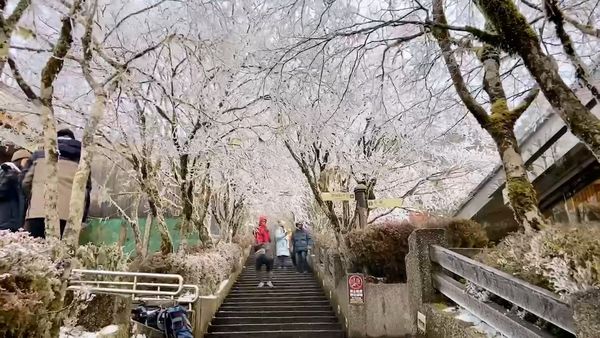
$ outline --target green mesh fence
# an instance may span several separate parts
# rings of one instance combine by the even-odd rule
[[[83,229],[80,238],[80,244],[94,243],[95,244],[113,244],[118,242],[122,224],[127,222],[123,219],[91,219],[88,223],[87,227]],[[166,220],[175,248],[179,245],[180,240],[179,235],[179,219],[168,219]],[[149,252],[157,252],[160,248],[160,236],[156,222],[153,226],[149,244]],[[125,251],[130,253],[134,252],[135,244],[131,227],[127,225],[127,238],[125,242]],[[198,243],[198,232],[194,232],[188,237],[188,242],[191,246]],[[139,219],[141,233],[143,238],[145,226],[145,219]]]

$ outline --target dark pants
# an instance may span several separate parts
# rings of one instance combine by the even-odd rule
[[[308,271],[307,256],[307,251],[303,250],[304,251],[298,251],[295,253],[296,259],[296,263],[297,271],[302,273]]]
[[[263,254],[256,257],[255,265],[257,276],[261,282],[271,281],[272,279],[272,275],[273,261],[275,261],[271,258],[268,258],[267,256]],[[262,273],[261,269],[264,264],[266,268],[266,273]]]
[[[45,233],[45,218],[35,218],[31,219],[26,219],[26,227],[32,237],[37,238],[46,238]],[[66,224],[66,220],[60,220],[60,234],[61,238],[62,238]]]
[[[284,268],[286,265],[286,259],[289,257],[287,256],[278,256],[278,260],[279,266],[280,268]]]
[[[260,271],[263,265],[267,266],[266,267],[266,271],[269,272],[272,270],[273,266],[273,259],[268,258],[266,255],[261,255],[257,257],[256,258],[255,266],[257,271]]]

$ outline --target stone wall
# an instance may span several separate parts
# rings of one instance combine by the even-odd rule
[[[348,338],[389,338],[412,337],[414,329],[410,320],[409,299],[408,288],[406,284],[385,284],[365,283],[365,305],[353,305],[349,304],[347,280],[347,274],[342,267],[339,255],[329,255],[316,249],[310,258],[309,262],[317,278],[321,283],[335,310],[340,321],[345,324]]]
[[[250,248],[246,248],[243,252],[239,262],[228,279],[221,284],[218,291],[213,295],[200,297],[193,306],[194,311],[193,328],[194,337],[202,338],[206,332],[212,320],[215,315],[243,270],[245,263],[248,258],[250,252]]]

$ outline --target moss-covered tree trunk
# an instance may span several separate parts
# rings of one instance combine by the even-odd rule
[[[519,10],[513,0],[481,0],[476,2],[486,17],[493,25],[504,44],[505,48],[520,55],[525,65],[535,79],[547,99],[575,136],[579,138],[590,150],[596,158],[600,160],[600,121],[579,99],[567,84],[561,78],[556,63],[551,56],[546,55],[543,51],[536,33]]]
[[[516,221],[527,230],[538,230],[545,227],[546,222],[538,207],[537,193],[527,175],[524,164],[513,129],[514,125],[497,121],[492,117],[490,127],[487,129],[497,146],[502,162],[505,173],[509,205],[513,212]],[[492,111],[492,116],[499,113]]]
[[[5,18],[6,5],[6,1],[1,1],[0,4],[0,74],[2,73],[8,60],[10,49],[11,37],[21,18],[31,3],[31,0],[19,0],[13,11],[9,16]]]
[[[433,29],[433,34],[438,42],[446,65],[456,90],[461,99],[471,113],[492,138],[497,146],[505,172],[509,203],[517,223],[526,230],[537,230],[546,226],[546,222],[538,207],[537,195],[533,186],[528,177],[514,132],[514,127],[517,120],[527,108],[531,105],[538,93],[537,89],[532,90],[526,97],[521,104],[512,109],[509,109],[500,73],[500,49],[485,43],[478,55],[484,70],[483,85],[484,91],[488,94],[491,105],[491,111],[489,115],[470,93],[462,75],[460,67],[453,53],[450,35],[446,29]],[[434,0],[434,20],[441,26],[447,26],[442,0]],[[493,27],[486,23],[486,30],[493,33]]]

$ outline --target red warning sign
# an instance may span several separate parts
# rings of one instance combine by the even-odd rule
[[[362,275],[358,274],[352,274],[348,276],[348,282],[349,300],[350,304],[354,304],[357,305],[364,304],[364,279]]]

